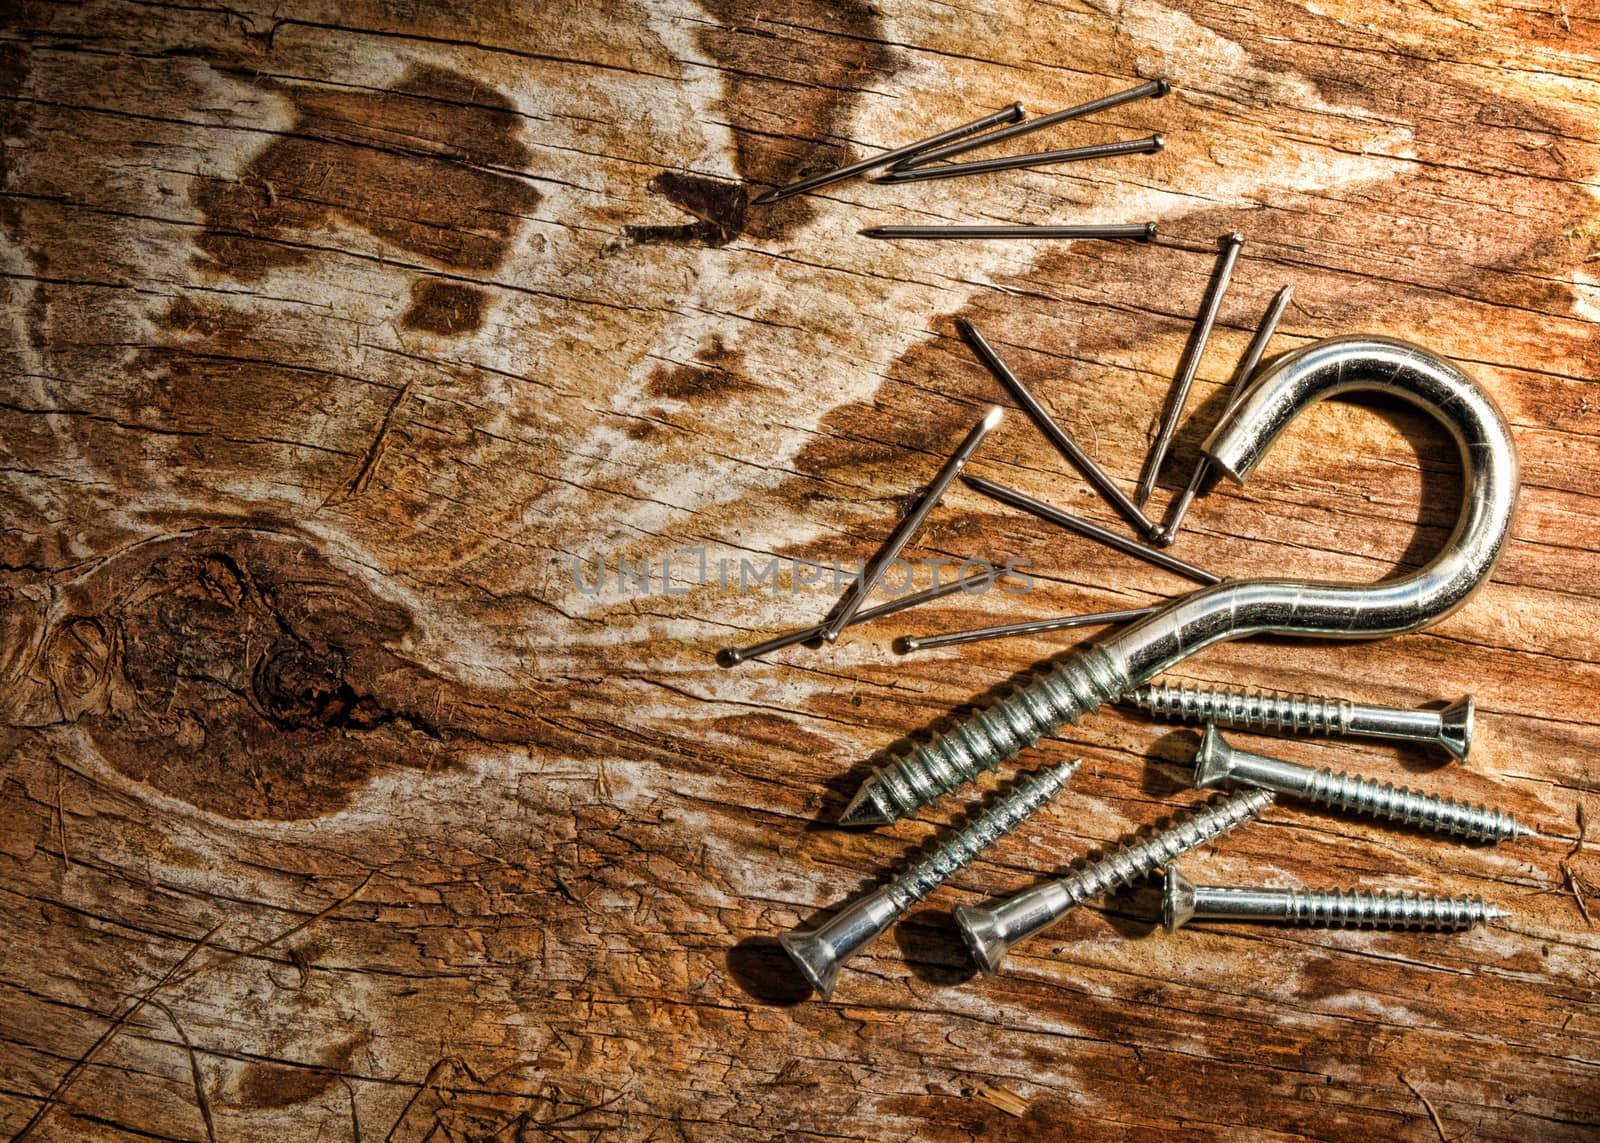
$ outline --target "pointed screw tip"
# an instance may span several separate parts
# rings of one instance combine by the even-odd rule
[[[893,820],[887,816],[872,796],[872,786],[870,778],[868,783],[862,787],[840,815],[837,823],[842,826],[872,826],[890,824]]]

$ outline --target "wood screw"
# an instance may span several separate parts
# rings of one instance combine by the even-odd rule
[[[1071,876],[1045,883],[990,907],[956,906],[954,916],[975,959],[985,974],[995,974],[1013,944],[1051,926],[1076,907],[1150,873],[1170,861],[1258,815],[1274,799],[1270,791],[1254,790],[1238,793],[1206,807],[1147,839],[1120,848]]]
[[[1412,824],[1421,828],[1475,840],[1495,842],[1534,834],[1507,811],[1424,793],[1362,776],[1303,766],[1267,756],[1237,750],[1225,742],[1214,726],[1208,726],[1195,762],[1194,784],[1202,789],[1227,784],[1270,790],[1299,797],[1320,805],[1368,813],[1377,818]]]
[[[1313,927],[1363,927],[1393,929],[1463,930],[1509,916],[1509,911],[1484,902],[1481,897],[1426,894],[1414,892],[1343,889],[1308,891],[1194,885],[1173,865],[1166,868],[1162,907],[1162,923],[1170,933],[1193,919],[1271,921]]]
[[[1196,687],[1151,683],[1128,694],[1127,701],[1155,716],[1181,722],[1270,731],[1320,733],[1339,736],[1360,736],[1431,743],[1443,748],[1459,761],[1465,759],[1471,744],[1475,707],[1470,695],[1442,710],[1434,711],[1361,704],[1344,699],[1278,691]]]

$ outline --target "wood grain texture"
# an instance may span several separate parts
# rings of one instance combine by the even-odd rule
[[[480,5],[246,0],[226,5],[11,3],[0,23],[0,371],[0,965],[0,1130],[33,1138],[513,1139],[1108,1138],[1592,1138],[1600,1119],[1596,850],[1569,852],[1600,787],[1600,451],[1600,12],[1592,3],[1079,1],[978,6],[826,0]],[[817,620],[829,603],[822,586],[738,589],[740,561],[861,559],[998,389],[954,333],[970,317],[1094,457],[1132,484],[1211,267],[1216,235],[1248,238],[1156,505],[1180,487],[1255,322],[1280,284],[1296,290],[1274,352],[1344,331],[1407,336],[1457,361],[1497,397],[1514,428],[1525,479],[1514,543],[1474,603],[1423,634],[1352,646],[1265,639],[1210,648],[1174,676],[1409,704],[1475,694],[1481,722],[1469,765],[1375,743],[1239,742],[1508,807],[1554,838],[1475,848],[1284,805],[1190,860],[1201,880],[1316,885],[1367,881],[1484,895],[1516,911],[1504,926],[1455,937],[1213,926],[1153,933],[1149,887],[1113,898],[1020,948],[1001,978],[974,980],[948,909],[1027,886],[1198,800],[1183,772],[1193,734],[1101,711],[1020,759],[1085,758],[1074,787],[849,966],[831,1003],[806,998],[770,938],[839,904],[967,817],[1012,770],[890,829],[851,834],[829,826],[873,758],[1062,649],[1048,637],[897,658],[894,636],[1157,601],[1187,586],[957,488],[908,556],[1032,562],[1033,591],[953,598],[728,672],[714,651]],[[1456,457],[1427,423],[1401,411],[1333,403],[1306,416],[1249,482],[1201,499],[1175,552],[1220,572],[1368,581],[1427,559],[1455,520]],[[1053,131],[1049,147],[1162,131],[1161,155],[896,188],[857,180],[765,209],[747,205],[764,188],[1020,100],[1043,112],[1165,74],[1175,93]],[[1156,246],[872,243],[855,231],[895,221],[1117,222],[1159,219]],[[979,453],[972,470],[1116,527],[1116,521],[1018,414]],[[617,560],[651,561],[650,591],[618,579]]]

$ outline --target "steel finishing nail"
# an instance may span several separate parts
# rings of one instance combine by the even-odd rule
[[[1206,806],[1146,839],[1123,846],[1073,875],[1032,888],[989,907],[956,906],[954,917],[977,963],[986,974],[993,975],[1013,945],[1055,923],[1078,906],[1148,874],[1186,852],[1216,838],[1257,815],[1274,801],[1272,792],[1264,790],[1243,791]]]
[[[1193,920],[1271,921],[1311,927],[1360,927],[1394,929],[1416,928],[1446,931],[1463,930],[1510,916],[1510,911],[1487,903],[1479,896],[1454,896],[1405,891],[1356,889],[1306,890],[1195,885],[1172,864],[1166,868],[1162,904],[1162,924],[1170,933]]]
[[[1143,98],[1164,98],[1171,90],[1170,81],[1160,77],[1126,90],[992,131],[982,135],[934,148],[928,148],[896,163],[892,169],[898,171],[951,158],[956,155],[1038,131],[1060,123],[1106,110]]]
[[[1245,240],[1239,233],[1230,233],[1221,239],[1217,264],[1206,288],[1192,335],[1186,347],[1175,383],[1158,426],[1157,435],[1147,455],[1133,501],[1143,509],[1154,489],[1212,331],[1236,263]]]
[[[820,631],[820,638],[830,644],[836,641],[841,631],[850,624],[864,600],[877,586],[884,572],[914,535],[919,531],[934,508],[938,505],[949,485],[962,470],[981,442],[1003,419],[1003,409],[993,405],[969,432],[927,485],[910,511],[905,514],[875,555],[867,561],[860,576],[853,580]]]
[[[1020,380],[994,349],[972,321],[959,317],[955,324],[974,352],[1007,392],[1029,416],[1044,435],[1070,463],[1074,465],[1107,501],[1144,535],[1152,532],[1154,525],[1115,483],[1049,414],[1042,404]]]
[[[859,611],[851,619],[852,626],[946,597],[959,591],[976,592],[986,589],[997,577],[991,568],[971,577],[960,576],[953,582],[939,585],[903,596],[872,608]],[[787,647],[820,639],[824,624],[818,623],[744,648],[725,648],[717,652],[716,661],[720,666],[728,668]]]
[[[1144,685],[1126,696],[1127,701],[1153,715],[1175,721],[1271,731],[1319,733],[1423,742],[1437,745],[1459,760],[1464,760],[1471,746],[1475,706],[1469,695],[1441,710],[1410,709],[1364,704],[1345,699],[1279,691],[1157,684]]]
[[[1059,794],[1082,763],[1080,759],[1048,766],[1020,778],[1015,789],[934,852],[885,885],[841,910],[819,927],[792,931],[778,938],[782,946],[819,995],[830,998],[841,965],[890,926],[902,914],[933,891],[941,883]]]
[[[1316,769],[1232,748],[1214,727],[1208,725],[1195,761],[1194,784],[1202,789],[1232,783],[1301,797],[1315,804],[1346,809],[1468,839],[1496,842],[1533,834],[1509,812],[1479,804],[1466,803],[1365,777],[1324,769]]]
[[[1000,125],[1015,123],[1023,119],[1025,113],[1021,102],[1015,102],[1009,106],[933,136],[892,150],[873,155],[854,163],[809,177],[792,184],[771,190],[751,200],[753,206],[766,205],[858,175],[877,167],[911,159],[920,154]]]
[[[1278,291],[1257,329],[1236,372],[1223,412],[1224,419],[1242,397],[1260,363],[1292,296],[1292,287],[1286,284]],[[1168,521],[1151,539],[1159,546],[1168,546],[1174,541],[1181,527],[1183,519],[1211,468],[1210,459],[1202,454],[1188,483],[1170,508]]]
[[[1147,617],[1159,608],[1153,607],[1127,609],[1050,618],[918,637],[904,637],[897,641],[894,649],[901,654],[974,642],[1024,635],[1038,634],[1090,626],[1110,626]]]
[[[861,236],[882,239],[1043,239],[1152,241],[1157,235],[1157,227],[1154,221],[1139,223],[1079,225],[978,224],[884,225],[864,228],[858,232]]]
[[[874,180],[882,185],[953,178],[1018,169],[1158,152],[1164,148],[1164,137],[1158,133],[1136,139],[955,164],[901,167],[892,170]]]
[[[1041,518],[1118,551],[1205,585],[1211,585],[1223,582],[1223,577],[1136,541],[1127,538],[1004,486],[969,474],[962,477],[963,482],[976,491]]]

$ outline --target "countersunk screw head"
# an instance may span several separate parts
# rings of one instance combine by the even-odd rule
[[[1162,901],[1162,924],[1167,931],[1172,932],[1186,924],[1195,915],[1196,893],[1194,884],[1187,879],[1175,865],[1168,865],[1165,871]]]
[[[1231,774],[1232,751],[1214,725],[1208,724],[1203,734],[1201,745],[1195,759],[1193,781],[1196,788],[1211,788],[1226,784]]]
[[[1470,747],[1473,733],[1475,708],[1473,697],[1468,695],[1440,712],[1441,722],[1440,731],[1437,741],[1459,761],[1465,760]]]
[[[825,998],[830,998],[838,979],[840,962],[828,942],[821,937],[816,930],[786,932],[780,936],[778,942],[817,994]]]

